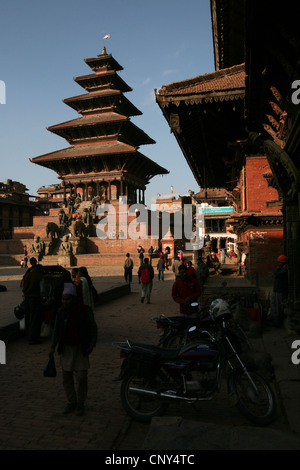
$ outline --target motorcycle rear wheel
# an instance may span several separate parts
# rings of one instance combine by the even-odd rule
[[[121,402],[127,414],[137,421],[142,422],[150,422],[153,417],[163,415],[169,405],[160,398],[154,395],[149,395],[130,390],[134,387],[137,389],[153,391],[157,390],[162,387],[163,379],[159,375],[155,377],[155,379],[151,380],[144,378],[137,377],[133,375],[124,379],[121,385]]]
[[[262,377],[252,371],[250,375],[257,389],[255,390],[249,378],[245,372],[241,371],[236,373],[233,379],[234,392],[237,398],[237,406],[241,413],[252,422],[258,425],[267,425],[274,421],[276,413],[276,402],[274,394],[270,386]]]

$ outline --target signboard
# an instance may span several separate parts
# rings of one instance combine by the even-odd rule
[[[200,214],[229,214],[235,211],[233,207],[225,206],[227,207],[208,207],[202,208],[202,207],[198,209]]]

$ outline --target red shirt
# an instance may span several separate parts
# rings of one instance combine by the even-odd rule
[[[185,281],[179,278],[174,282],[172,289],[172,296],[174,301],[180,304],[180,313],[185,314],[190,314],[194,313],[198,311],[198,307],[192,307],[184,305],[183,303],[186,298],[192,296],[192,302],[197,301],[199,296],[200,296],[202,291],[201,287],[196,278],[192,277],[188,277]]]
[[[195,275],[195,271],[194,267],[190,266],[192,267],[187,267],[187,271],[189,276]]]

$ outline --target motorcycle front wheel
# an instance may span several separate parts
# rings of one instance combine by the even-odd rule
[[[168,403],[164,402],[160,397],[155,394],[156,391],[162,388],[163,378],[159,375],[149,381],[149,379],[137,377],[133,375],[124,379],[121,385],[121,402],[126,412],[134,419],[140,422],[150,422],[153,417],[163,415],[168,406]]]
[[[258,425],[267,425],[274,421],[276,412],[276,403],[274,394],[269,384],[261,377],[252,371],[250,375],[251,379],[249,377],[244,371],[237,372],[233,379],[234,392],[237,399],[237,406],[241,413],[252,422]]]

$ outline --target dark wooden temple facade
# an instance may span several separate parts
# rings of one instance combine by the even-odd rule
[[[262,177],[278,196],[266,200],[266,210],[272,213],[265,217],[256,210],[250,217],[240,209],[236,212],[235,223],[236,229],[241,236],[252,226],[268,226],[275,230],[280,229],[280,217],[282,221],[282,243],[278,245],[272,256],[275,269],[279,249],[289,257],[289,305],[288,309],[290,324],[300,331],[300,246],[299,242],[300,224],[300,191],[299,187],[300,153],[300,105],[293,98],[300,75],[299,51],[300,47],[300,32],[294,2],[288,1],[279,7],[274,2],[253,0],[211,0],[211,9],[215,65],[215,72],[178,83],[163,86],[156,95],[157,102],[168,122],[200,187],[218,186],[228,188],[241,204],[241,173],[245,170],[247,159],[260,157],[266,161],[267,165],[262,173],[257,172],[257,177]],[[237,87],[232,76],[238,76],[238,69],[243,83]],[[223,81],[215,89],[216,80],[221,77]]]
[[[95,58],[84,59],[88,66],[92,69],[94,73],[74,78],[75,82],[85,89],[86,93],[63,100],[66,104],[82,115],[76,119],[51,126],[48,130],[66,139],[70,147],[50,153],[32,158],[31,162],[54,170],[62,181],[65,194],[76,196],[80,194],[82,200],[89,200],[96,196],[100,197],[101,202],[112,202],[122,196],[126,196],[129,203],[144,203],[144,192],[151,178],[159,174],[165,174],[169,172],[139,152],[139,145],[156,143],[150,137],[133,123],[129,118],[143,114],[123,95],[132,90],[117,73],[123,69],[111,54],[107,54],[105,46],[102,53]]]

